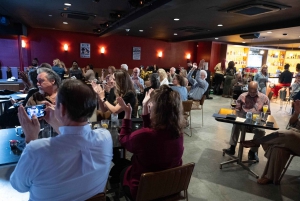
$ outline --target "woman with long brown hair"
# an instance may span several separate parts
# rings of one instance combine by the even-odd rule
[[[126,70],[120,69],[115,72],[112,76],[112,77],[115,82],[115,86],[114,91],[116,98],[121,97],[122,97],[126,104],[130,104],[133,109],[136,103],[136,94],[130,77]],[[101,86],[93,82],[92,84],[93,88],[98,95],[100,99],[99,104],[100,107],[102,112],[106,112],[108,109],[111,113],[115,113],[118,114],[118,119],[123,119],[125,114],[123,110],[123,109],[115,100],[113,104],[107,100],[105,96],[105,92]],[[136,116],[133,111],[131,116],[135,117]]]
[[[182,133],[183,125],[182,103],[179,93],[173,90],[168,85],[162,85],[160,88],[155,90],[151,89],[146,95],[143,101],[143,128],[142,128],[131,133],[131,110],[133,109],[120,98],[117,99],[119,104],[125,112],[125,116],[122,125],[119,138],[121,145],[133,154],[131,161],[128,166],[123,169],[120,178],[124,191],[129,198],[135,200],[141,174],[147,172],[152,172],[164,170],[182,165],[183,145],[183,135]]]

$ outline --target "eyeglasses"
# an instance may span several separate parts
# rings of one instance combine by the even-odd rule
[[[135,73],[139,73],[137,72],[132,72]]]

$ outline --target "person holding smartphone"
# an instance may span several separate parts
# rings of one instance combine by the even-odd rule
[[[25,140],[27,144],[10,178],[10,182],[13,188],[20,192],[29,192],[30,196],[29,200],[85,200],[96,195],[101,192],[105,192],[106,183],[111,164],[113,145],[111,135],[107,129],[100,129],[92,130],[87,120],[92,116],[97,104],[96,95],[92,89],[85,84],[78,80],[69,79],[64,82],[57,92],[57,100],[55,105],[46,101],[44,102],[47,106],[45,119],[60,135],[42,139],[38,139],[40,128],[40,124],[35,114],[30,120],[23,106],[18,107],[18,114],[23,131],[25,135]]]

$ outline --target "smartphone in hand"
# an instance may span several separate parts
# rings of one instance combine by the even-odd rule
[[[46,107],[45,104],[43,104],[39,105],[29,106],[25,107],[25,110],[27,114],[31,119],[34,114],[37,118],[42,117],[45,115],[45,111],[44,111]]]

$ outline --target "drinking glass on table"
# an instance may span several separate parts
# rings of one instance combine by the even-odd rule
[[[268,105],[264,105],[263,107],[264,119],[265,121],[266,119],[266,113],[268,110]]]
[[[107,129],[109,124],[109,120],[103,119],[105,120],[101,120],[101,124],[102,128],[103,128]]]
[[[232,99],[231,104],[232,111],[232,115],[234,115],[234,110],[236,107],[236,100]]]

